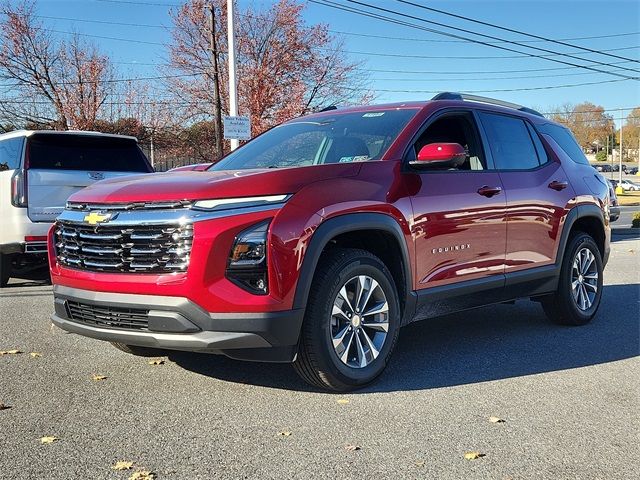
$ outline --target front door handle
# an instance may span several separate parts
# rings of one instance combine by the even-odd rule
[[[568,182],[564,181],[557,181],[555,180],[550,183],[549,183],[548,187],[554,190],[559,191],[560,191],[568,187]]]
[[[492,187],[485,185],[478,189],[477,193],[483,196],[490,197],[491,197],[498,194],[502,191],[502,187]]]

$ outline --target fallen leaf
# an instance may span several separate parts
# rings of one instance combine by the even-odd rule
[[[631,249],[630,248],[629,253],[630,253],[634,254],[635,252],[635,250]]]
[[[422,461],[417,461],[416,460],[415,465],[419,467],[423,467],[424,466],[426,462],[421,460]]]
[[[160,359],[156,359],[148,362],[149,365],[162,365],[166,362],[164,360]]]
[[[488,420],[489,420],[490,423],[505,423],[505,420],[495,416],[490,416]]]
[[[134,472],[129,478],[129,480],[154,480],[155,478],[155,474],[149,471],[145,470],[141,470]]]
[[[36,358],[41,357],[42,355],[41,353],[37,352],[31,352],[30,355],[31,357]]]
[[[130,470],[133,466],[133,462],[123,461],[117,461],[115,465],[113,465],[111,469],[119,471],[126,470]]]
[[[350,400],[348,399],[338,399],[337,402],[339,404],[349,404],[350,402]]]
[[[57,437],[53,436],[45,436],[40,439],[40,440],[42,444],[50,444],[54,442],[59,440]]]
[[[278,433],[279,436],[283,436],[287,437],[292,435],[292,432],[290,431],[282,431]]]
[[[20,354],[23,353],[23,352],[17,349],[12,349],[14,350],[0,351],[0,355]]]
[[[94,374],[93,373],[92,378],[95,381],[100,381],[105,380],[109,377],[101,375]]]
[[[357,445],[354,445],[350,444],[345,446],[345,450],[348,451],[352,452],[361,450],[361,447]]]
[[[3,403],[0,403],[0,411],[5,410],[12,408],[12,407]]]
[[[464,454],[464,458],[468,460],[473,460],[481,458],[485,456],[486,455],[476,451],[472,451]]]

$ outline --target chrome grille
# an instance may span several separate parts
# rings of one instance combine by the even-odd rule
[[[193,224],[173,225],[102,225],[94,226],[64,222],[57,222],[55,233],[55,240],[57,259],[60,264],[73,268],[92,271],[111,272],[161,273],[186,271],[193,239]]]
[[[69,317],[74,321],[97,327],[120,328],[134,330],[148,330],[148,318],[149,310],[113,307],[106,307],[72,301],[67,301],[66,306]]]

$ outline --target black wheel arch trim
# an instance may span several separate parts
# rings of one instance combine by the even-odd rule
[[[302,263],[293,303],[293,309],[305,309],[313,278],[322,252],[331,239],[341,234],[362,230],[378,230],[393,235],[402,253],[401,259],[404,281],[405,299],[400,298],[403,308],[401,325],[405,325],[415,312],[416,296],[412,284],[412,277],[413,271],[410,264],[408,249],[404,234],[400,225],[392,216],[382,213],[350,213],[333,217],[321,223],[313,234]]]
[[[598,220],[603,230],[603,235],[605,228],[604,215],[602,211],[598,206],[586,204],[587,205],[578,205],[570,210],[564,223],[558,248],[556,255],[556,259],[555,264],[559,267],[561,266],[569,236],[574,224],[580,219],[585,218],[592,217]],[[607,257],[606,234],[603,256],[603,264],[606,264]]]

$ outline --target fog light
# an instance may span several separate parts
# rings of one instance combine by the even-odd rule
[[[269,221],[264,221],[239,233],[236,238],[229,254],[226,273],[227,278],[237,285],[251,293],[263,295],[268,292],[267,249],[267,237]]]

